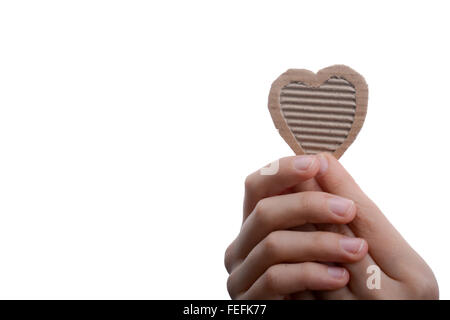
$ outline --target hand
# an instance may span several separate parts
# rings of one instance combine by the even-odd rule
[[[246,179],[246,192],[244,204],[244,222],[237,238],[227,250],[225,263],[230,275],[228,282],[228,288],[232,298],[249,299],[316,298],[312,291],[343,288],[349,282],[349,273],[345,268],[322,264],[317,262],[354,262],[362,259],[367,253],[367,243],[362,239],[355,239],[331,232],[318,232],[311,223],[318,224],[330,223],[335,224],[346,224],[353,220],[356,214],[356,208],[353,201],[322,192],[307,192],[289,193],[288,190],[302,182],[308,181],[319,172],[320,163],[317,157],[291,157],[279,160],[279,172],[275,175],[262,175],[257,171]]]
[[[231,298],[250,299],[274,299],[278,298],[315,299],[429,299],[438,298],[438,287],[432,271],[387,220],[376,206],[360,189],[351,177],[334,157],[328,154],[281,158],[279,172],[272,176],[264,176],[256,172],[247,178],[244,205],[244,220],[240,233],[226,251],[225,263],[229,273],[228,288]],[[367,285],[367,268],[374,265],[380,268],[380,289],[370,289]],[[341,215],[331,213],[340,209]],[[351,198],[355,203],[346,201]]]

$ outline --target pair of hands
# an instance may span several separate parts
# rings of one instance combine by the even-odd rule
[[[225,265],[229,275],[227,285],[230,296],[234,299],[437,299],[439,295],[437,282],[430,268],[408,244],[390,223],[373,202],[365,195],[346,170],[332,155],[326,153],[313,156],[307,155],[279,159],[279,171],[273,175],[261,175],[260,170],[248,176],[245,183],[244,217],[241,229],[237,237],[225,251]],[[380,287],[368,286],[369,271],[377,272]]]

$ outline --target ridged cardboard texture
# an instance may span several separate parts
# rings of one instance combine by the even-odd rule
[[[316,74],[310,71],[302,69],[290,69],[277,78],[272,85],[269,97],[269,109],[274,123],[280,134],[296,154],[315,154],[321,152],[331,152],[336,158],[340,157],[355,139],[363,124],[367,112],[368,92],[367,85],[363,77],[351,68],[341,65],[336,65],[321,70]]]

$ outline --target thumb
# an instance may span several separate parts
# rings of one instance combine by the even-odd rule
[[[402,277],[404,270],[408,268],[407,261],[411,261],[411,258],[418,256],[407,243],[396,229],[391,224],[376,205],[369,199],[342,165],[331,154],[323,153],[318,155],[320,163],[320,169],[316,177],[316,181],[324,191],[353,200],[357,209],[357,213],[355,218],[349,225],[355,236],[363,238],[369,243],[369,253],[378,265],[390,276],[395,279]]]

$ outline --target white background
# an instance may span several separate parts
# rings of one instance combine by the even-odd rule
[[[447,42],[450,23],[444,1],[415,2],[311,1],[203,1],[2,1],[0,5],[0,298],[228,298],[223,253],[240,228],[244,176],[273,160],[293,153],[274,129],[266,104],[271,82],[288,68],[306,68],[314,71],[333,64],[347,64],[365,76],[369,86],[369,108],[366,123],[354,144],[341,159],[343,164],[436,273],[442,298],[450,298],[449,219],[449,99],[450,49]]]

